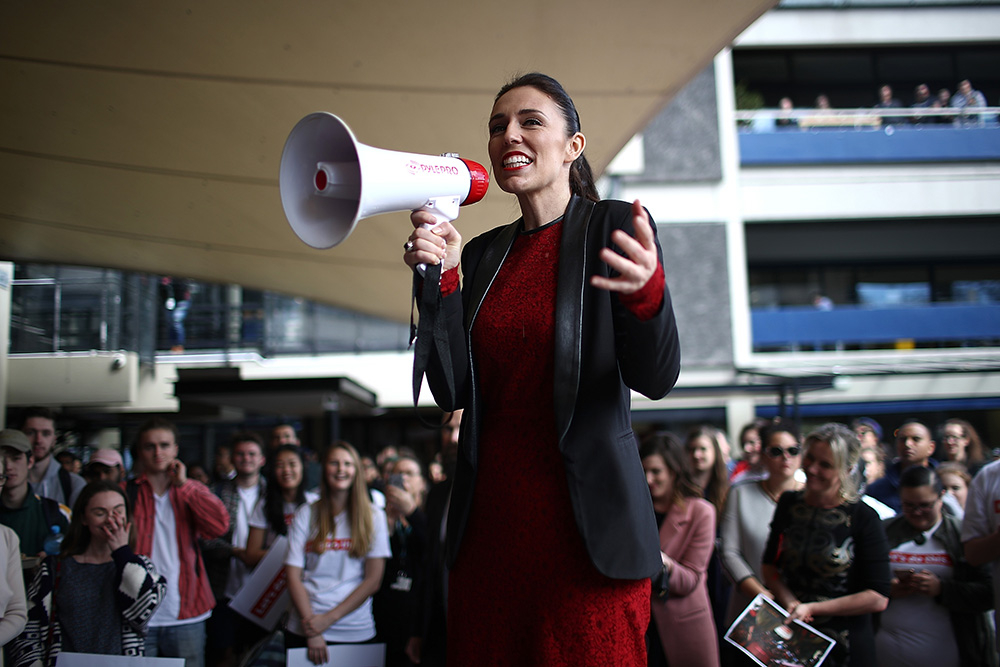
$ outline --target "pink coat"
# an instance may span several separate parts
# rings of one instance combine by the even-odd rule
[[[654,597],[652,601],[652,612],[668,664],[689,667],[719,667],[718,639],[706,583],[707,571],[715,540],[716,515],[714,507],[703,499],[687,498],[682,506],[674,503],[661,525],[659,533],[661,550],[676,562],[669,579],[669,594],[665,603]]]

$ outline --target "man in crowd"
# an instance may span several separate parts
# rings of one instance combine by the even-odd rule
[[[19,536],[22,554],[29,556],[44,555],[44,542],[53,532],[53,526],[58,526],[61,534],[65,536],[69,523],[70,513],[68,508],[49,498],[43,498],[32,492],[28,479],[29,470],[33,462],[32,446],[24,432],[11,429],[0,430],[0,452],[5,457],[6,469],[6,480],[0,492],[0,522],[13,530]]]
[[[71,508],[78,494],[86,483],[82,477],[66,470],[54,459],[53,452],[56,441],[55,415],[50,409],[42,407],[32,407],[25,411],[22,418],[21,430],[28,438],[31,444],[34,462],[29,473],[29,480],[35,493],[43,497],[51,498],[64,505]]]
[[[127,494],[133,502],[137,553],[150,557],[159,572],[168,580],[165,598],[151,619],[146,640],[146,655],[152,657],[177,657],[186,659],[186,667],[204,667],[205,623],[215,603],[196,538],[212,539],[223,535],[229,528],[228,512],[222,502],[201,483],[187,479],[185,466],[178,458],[177,429],[170,421],[155,417],[140,427],[136,442],[136,455],[144,472],[136,479],[125,484]]]
[[[116,484],[121,482],[125,477],[123,460],[121,455],[117,450],[110,448],[100,448],[93,453],[84,469],[84,477],[88,482],[99,481],[109,481]]]
[[[260,473],[264,463],[263,441],[256,433],[244,432],[234,435],[231,444],[232,458],[236,473],[235,478],[217,483],[212,489],[227,508],[230,526],[228,531],[219,538],[204,543],[206,559],[209,563],[209,574],[217,604],[208,625],[209,635],[208,649],[209,663],[215,665],[234,665],[255,639],[255,626],[230,608],[228,603],[237,593],[249,577],[251,568],[245,563],[247,539],[249,535],[249,520],[259,499],[264,498],[266,482]]]
[[[907,468],[914,466],[936,466],[931,458],[936,446],[929,430],[923,423],[912,420],[904,423],[896,432],[896,441],[897,459],[887,468],[884,476],[870,484],[866,493],[887,505],[898,514],[901,510],[901,503],[899,495],[899,482],[902,472]]]

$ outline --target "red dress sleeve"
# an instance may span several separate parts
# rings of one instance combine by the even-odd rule
[[[633,294],[619,294],[620,302],[627,307],[634,316],[641,321],[647,321],[653,318],[658,312],[663,303],[665,280],[662,264],[658,264],[657,269],[644,286]]]

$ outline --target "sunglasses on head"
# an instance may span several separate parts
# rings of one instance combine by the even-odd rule
[[[788,448],[784,448],[776,446],[772,446],[765,449],[765,453],[772,458],[777,458],[786,454],[790,457],[798,456],[801,452],[802,448],[798,445]]]

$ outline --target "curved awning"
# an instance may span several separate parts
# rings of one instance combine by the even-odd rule
[[[515,73],[539,69],[564,83],[580,109],[592,164],[599,170],[692,77],[768,7],[774,0],[572,2],[553,0],[534,3],[406,2],[222,0],[182,4],[114,1],[94,3],[10,2],[0,5],[0,226],[0,259],[90,265],[178,275],[293,294],[397,320],[408,317],[409,275],[400,260],[400,245],[409,231],[405,213],[366,219],[347,242],[329,251],[314,250],[299,242],[285,221],[278,194],[278,165],[286,135],[301,117],[316,110],[332,111],[348,122],[360,141],[380,148],[434,154],[453,151],[485,164],[485,125],[495,90]],[[493,189],[482,203],[463,210],[459,223],[467,237],[514,217],[513,199]]]

